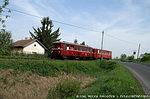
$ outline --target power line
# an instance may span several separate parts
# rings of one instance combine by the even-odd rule
[[[87,31],[91,31],[101,33],[101,31],[94,30],[89,28],[78,26],[76,25],[63,22],[51,19],[52,21],[57,23],[69,26],[79,28]],[[39,19],[43,18],[43,17],[31,14],[21,11],[15,9],[9,8],[4,8],[15,12],[16,12],[30,16],[38,18],[41,18]],[[112,38],[116,39],[120,41],[125,42],[129,44],[132,44],[130,43],[134,44],[138,44],[136,43],[127,41],[119,38],[106,33],[105,32],[106,35]]]
[[[131,45],[135,44],[134,45],[138,43],[128,41],[126,40],[121,39],[111,35],[107,34],[106,35],[112,38],[116,39],[120,41],[125,42],[129,44],[133,44]]]
[[[9,8],[4,8],[15,12],[16,12],[20,13],[31,16],[39,18],[43,18],[42,17],[35,15],[31,14],[21,11]]]
[[[66,23],[59,21],[51,19],[53,22],[60,23],[61,24],[70,26],[78,28],[85,30],[96,32],[101,32],[99,31],[98,31],[91,29],[79,26],[67,23]],[[20,13],[31,16],[39,18],[44,18],[36,15],[35,15],[24,12],[18,10],[7,8],[4,9],[9,9],[9,10]]]

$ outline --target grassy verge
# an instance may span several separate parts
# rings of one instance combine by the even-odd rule
[[[83,92],[80,93],[85,94],[99,94],[104,95],[102,94],[107,95],[105,94],[110,95],[122,95],[143,94],[143,92],[139,84],[136,79],[135,79],[131,73],[122,66],[118,64],[117,65],[117,66],[114,70],[110,71],[105,71],[98,74],[99,75],[97,80],[94,84],[87,88],[81,91]]]
[[[144,63],[150,64],[150,59],[149,61],[145,61]]]
[[[45,59],[43,60],[48,59],[47,56],[48,55],[46,55],[32,54],[16,54],[18,55],[5,56],[1,56],[0,54],[0,59],[31,59],[38,60]]]
[[[75,75],[84,75],[89,76],[95,79],[92,83],[88,84],[88,86],[81,87],[80,81],[72,81],[77,83],[72,83],[69,78],[66,82],[62,81],[59,82],[61,83],[56,84],[54,88],[50,88],[49,90],[48,98],[51,99],[51,95],[54,98],[59,99],[63,99],[62,96],[66,99],[75,99],[77,94],[80,98],[80,96],[95,95],[139,95],[144,94],[142,89],[138,82],[137,81],[129,71],[122,66],[115,62],[111,61],[102,61],[98,60],[92,61],[83,61],[57,60],[48,60],[20,59],[0,59],[0,70],[9,69],[13,69],[15,73],[19,72],[24,73],[29,71],[30,72],[37,75],[44,77],[55,77],[64,73],[68,75],[70,74]],[[53,96],[55,95],[56,97]]]
[[[0,69],[12,69],[16,71],[26,72],[27,71],[32,71],[30,72],[35,73],[41,76],[54,76],[62,72],[64,72],[68,74],[70,73],[74,74],[78,73],[83,74],[89,74],[89,75],[97,72],[101,69],[97,66],[97,62],[95,61],[72,61],[68,60],[64,61],[60,60],[39,60],[23,59],[10,59],[12,60],[8,59],[0,59]]]

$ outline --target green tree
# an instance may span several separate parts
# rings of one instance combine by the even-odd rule
[[[145,53],[141,59],[142,62],[149,61],[150,59],[150,53]]]
[[[78,40],[76,38],[74,41],[75,44],[78,44]]]
[[[126,61],[127,57],[127,55],[125,54],[121,54],[120,59],[122,61]]]
[[[36,29],[33,27],[34,32],[32,33],[31,31],[30,33],[33,39],[37,39],[48,49],[49,49],[53,46],[53,42],[59,41],[61,40],[57,38],[60,36],[59,29],[59,27],[56,31],[52,31],[53,27],[54,26],[52,22],[49,18],[50,17],[45,17],[41,20],[41,24],[42,26]]]
[[[12,44],[11,33],[4,30],[0,30],[0,55],[10,55],[11,53],[12,48]]]
[[[134,59],[134,55],[130,56],[127,57],[128,61],[132,62]]]
[[[7,26],[5,25],[5,21],[8,17],[10,17],[8,13],[11,13],[11,11],[9,9],[5,9],[6,7],[9,4],[9,0],[2,0],[2,1],[0,1],[2,3],[0,4],[0,22],[1,24],[0,24],[4,30],[5,27]],[[3,14],[4,12],[5,14]],[[4,9],[5,9],[5,10]],[[7,11],[8,10],[8,11]]]
[[[84,40],[80,45],[85,45],[85,44]]]

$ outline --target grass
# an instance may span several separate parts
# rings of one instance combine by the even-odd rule
[[[0,59],[37,59],[35,60],[47,59],[47,55],[33,54],[18,54],[20,53],[14,55],[8,56],[4,56],[0,55]]]
[[[59,74],[63,73],[76,75],[78,74],[82,75],[86,75],[92,77],[96,79],[94,82],[89,85],[85,87],[80,89],[77,94],[77,91],[75,90],[76,93],[74,94],[72,93],[70,94],[74,96],[67,95],[66,99],[75,99],[77,95],[103,95],[139,95],[144,94],[144,93],[141,87],[137,81],[130,72],[121,65],[113,61],[101,61],[100,63],[100,60],[87,61],[67,60],[52,60],[44,59],[46,60],[26,59],[0,59],[0,69],[13,69],[14,71],[18,71],[24,73],[28,71],[29,71],[40,76],[45,76],[45,77],[61,75]],[[51,92],[55,92],[60,94],[60,93],[60,91],[57,90],[61,88],[60,87],[58,87],[62,85],[62,89],[64,88],[65,90],[61,90],[64,92],[61,92],[62,93],[66,93],[67,87],[68,89],[73,91],[70,92],[74,92],[73,85],[69,83],[70,84],[69,88],[68,86],[65,85],[69,82],[65,82],[65,84],[58,84],[53,91],[48,91]],[[51,95],[47,97],[50,98]]]
[[[73,73],[73,74],[77,73],[86,74],[92,74],[99,71],[100,69],[96,64],[98,63],[95,61],[72,61],[68,60],[64,61],[60,60],[36,60],[20,59],[15,60],[17,59],[0,59],[0,69],[13,69],[17,71],[21,71],[23,72],[30,71],[39,75],[44,76],[54,76],[58,74],[59,73],[64,72],[68,74],[69,73]]]
[[[130,74],[128,70],[127,70],[123,67],[120,65],[118,65],[115,70],[110,71],[108,72],[104,71],[104,72],[97,74],[99,75],[98,79],[92,86],[85,89],[80,93],[83,94],[100,94],[117,95],[122,95],[120,94],[126,95],[139,94],[143,94],[143,92],[139,84],[136,79],[131,75],[133,74]]]
[[[46,99],[65,99],[69,97],[71,97],[77,95],[80,90],[80,82],[75,80],[67,80],[63,81],[57,84],[57,86],[49,90],[48,98]]]

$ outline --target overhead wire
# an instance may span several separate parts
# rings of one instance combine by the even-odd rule
[[[95,30],[89,28],[83,27],[76,25],[63,22],[51,19],[53,22],[65,25],[78,28],[88,31],[91,31],[100,33],[103,31],[99,31]],[[6,8],[8,7],[4,8],[15,12],[16,12],[30,16],[38,18],[43,18],[43,17],[31,14],[18,10],[10,8]],[[128,41],[126,40],[121,39],[117,37],[111,35],[107,33],[105,33],[106,35],[112,38],[120,41],[125,42],[129,44],[133,44],[131,45],[135,44],[134,45],[138,43]]]

